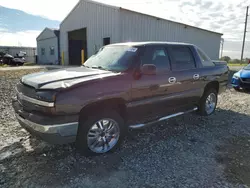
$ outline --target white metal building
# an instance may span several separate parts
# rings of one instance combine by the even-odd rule
[[[38,63],[41,64],[59,64],[60,56],[60,52],[59,47],[60,49],[59,38],[59,30],[55,29],[47,28],[45,28],[37,38],[37,45]]]
[[[33,63],[35,63],[36,59],[35,56],[36,58],[36,48],[32,47],[13,46],[0,46],[0,52],[3,52],[11,55],[16,58],[17,54],[20,54],[20,52],[24,52],[26,54],[25,56],[26,62]]]
[[[80,0],[74,8],[62,22],[60,26],[60,49],[63,54],[65,64],[80,64],[81,60],[81,49],[84,49],[85,53],[85,58],[89,57],[97,51],[102,46],[109,43],[126,42],[131,41],[135,42],[144,41],[158,41],[181,42],[193,43],[200,47],[209,55],[211,59],[219,59],[220,43],[222,34],[175,22],[126,9],[88,0]]]

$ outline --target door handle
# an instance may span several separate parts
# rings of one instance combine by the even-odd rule
[[[194,74],[193,77],[194,80],[198,80],[200,78],[199,74]]]
[[[170,84],[176,83],[176,78],[175,77],[171,77],[168,79],[169,83],[172,83]]]

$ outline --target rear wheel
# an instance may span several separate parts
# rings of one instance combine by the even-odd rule
[[[200,101],[199,110],[200,115],[204,116],[208,116],[214,113],[215,110],[217,105],[217,101],[218,95],[216,90],[212,88],[207,90],[206,90],[203,95]]]
[[[120,115],[112,110],[108,110],[110,111],[97,113],[96,115],[91,115],[86,118],[81,119],[76,140],[76,145],[77,149],[79,149],[82,154],[87,156],[92,155],[104,154],[105,153],[115,151],[121,143],[124,137],[125,131],[124,126],[124,122]]]

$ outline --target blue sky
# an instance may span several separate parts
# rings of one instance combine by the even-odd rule
[[[215,31],[220,32],[224,34],[223,38],[225,39],[224,55],[228,55],[234,58],[240,58],[240,54],[244,27],[244,21],[246,6],[250,4],[250,0],[95,0],[100,2],[115,5],[153,15],[172,20]],[[0,6],[22,10],[30,14],[39,16],[42,19],[38,22],[26,22],[18,21],[23,23],[23,26],[19,26],[18,30],[14,27],[9,27],[7,30],[6,26],[1,25],[1,21],[4,19],[8,19],[9,23],[15,23],[16,19],[9,15],[4,17],[0,14],[0,45],[13,45],[36,46],[36,37],[38,36],[42,29],[40,29],[38,23],[42,26],[44,22],[57,26],[65,17],[75,5],[79,1],[77,0],[27,0],[0,0]],[[250,58],[250,32],[247,35],[246,41],[245,56]],[[250,31],[250,16],[249,21],[248,30]],[[16,24],[8,24],[12,26]]]

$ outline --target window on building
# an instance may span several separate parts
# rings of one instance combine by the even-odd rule
[[[103,38],[103,46],[109,45],[110,43],[110,37],[105,37],[107,38]]]
[[[171,70],[170,69],[170,63],[168,54],[165,49],[164,47],[153,47],[147,46],[144,52],[144,54],[141,59],[141,63],[142,65],[147,64],[154,64],[156,67],[158,72],[161,71]]]
[[[55,50],[53,46],[51,47],[50,48],[50,55],[54,55],[55,54]]]
[[[172,66],[172,70],[185,70],[192,69],[196,67],[194,57],[193,59],[193,55],[189,48],[185,46],[173,46],[169,49],[171,49],[172,58],[173,58]]]
[[[45,48],[41,48],[41,54],[44,55],[45,55]]]
[[[207,55],[201,50],[202,49],[196,48],[199,56],[201,60],[202,65],[205,67],[215,66],[215,64],[210,60],[211,59],[207,57]]]

